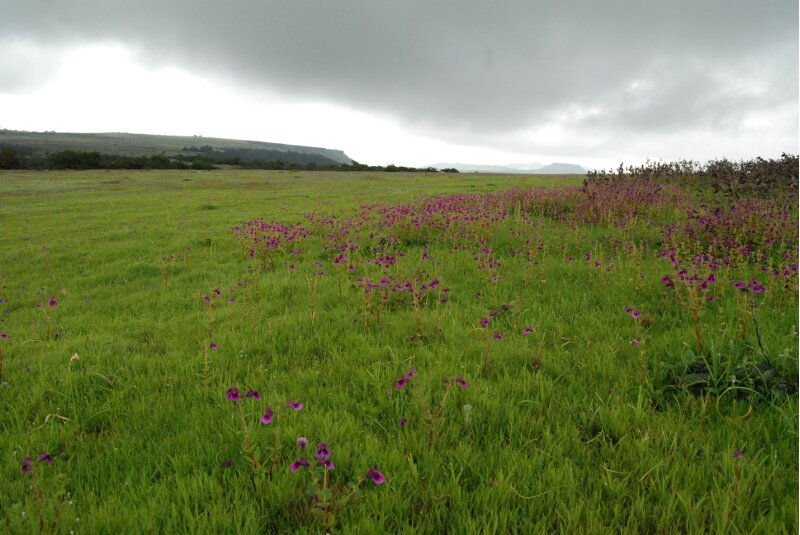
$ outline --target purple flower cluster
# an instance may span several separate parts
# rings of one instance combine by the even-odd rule
[[[401,390],[409,383],[411,379],[415,374],[415,368],[411,367],[409,372],[403,375],[395,384],[395,389]]]
[[[734,287],[739,290],[746,292],[750,292],[759,294],[762,293],[766,293],[767,289],[761,282],[756,279],[752,279],[749,283],[745,281],[739,280],[734,283]]]
[[[49,464],[54,464],[54,457],[45,451],[37,457],[36,461],[37,463],[46,462]],[[25,474],[29,473],[32,467],[31,462],[31,458],[27,456],[23,458],[23,462],[21,468],[21,473]]]

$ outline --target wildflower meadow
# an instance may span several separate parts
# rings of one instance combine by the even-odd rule
[[[798,529],[798,219],[795,163],[794,187],[735,190],[663,173],[624,172],[567,177],[269,171],[10,171],[0,173],[0,533],[796,533]]]

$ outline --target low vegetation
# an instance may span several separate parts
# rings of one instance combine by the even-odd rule
[[[796,170],[776,188],[727,189],[685,172],[678,181],[662,173],[610,172],[579,178],[382,173],[247,171],[115,171],[7,172],[0,174],[0,338],[0,531],[12,533],[131,532],[264,533],[350,532],[561,533],[795,533],[798,528],[798,237]]]

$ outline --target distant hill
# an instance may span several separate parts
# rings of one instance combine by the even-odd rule
[[[567,163],[552,163],[542,167],[534,171],[535,174],[586,174],[588,170],[579,165]]]
[[[526,174],[586,174],[588,170],[577,164],[563,163],[553,163],[546,165],[537,163],[521,164],[510,164],[506,166],[472,164],[450,163],[438,163],[430,166],[437,169],[455,168],[461,172],[469,173],[473,172],[482,173]]]
[[[243,162],[284,160],[288,163],[307,164],[353,164],[352,160],[341,150],[266,142],[192,136],[178,136],[120,133],[69,133],[16,131],[0,129],[0,148],[7,147],[35,158],[43,158],[50,154],[68,150],[127,156],[149,156],[161,154],[171,157],[184,155],[236,157]]]

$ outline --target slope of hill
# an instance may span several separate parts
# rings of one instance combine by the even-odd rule
[[[588,170],[577,164],[553,162],[532,172],[536,174],[586,174]]]
[[[0,130],[0,147],[14,148],[33,156],[41,157],[64,150],[83,151],[126,156],[149,156],[163,153],[167,156],[216,153],[239,156],[244,162],[257,160],[268,161],[279,159],[282,154],[296,158],[300,155],[306,155],[310,161],[350,165],[353,161],[341,150],[255,141],[212,138],[197,136],[178,136],[120,133],[76,133],[32,132]]]

